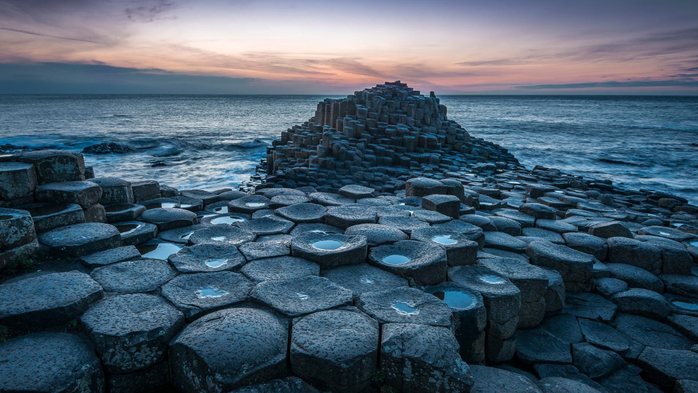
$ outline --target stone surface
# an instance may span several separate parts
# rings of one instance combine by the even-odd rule
[[[605,260],[608,248],[606,239],[585,233],[577,232],[569,232],[562,235],[567,246],[581,252],[592,255],[597,259],[601,261]]]
[[[529,393],[540,393],[541,391],[533,381],[523,375],[492,367],[480,366],[474,365],[470,367],[475,383],[470,393],[514,392]]]
[[[367,253],[367,246],[366,237],[362,235],[355,235],[351,236],[311,232],[294,238],[291,243],[291,254],[295,257],[302,258],[319,264],[324,269],[348,265],[358,264],[365,261]]]
[[[234,245],[226,244],[217,244],[203,243],[183,248],[175,254],[169,256],[168,261],[181,273],[195,273],[212,272],[236,269],[245,264],[246,260]]]
[[[698,381],[698,353],[686,350],[677,350],[658,348],[649,346],[643,350],[638,359],[638,365],[643,368],[644,372],[648,379],[662,386],[671,387],[678,380],[691,380]]]
[[[266,311],[250,308],[229,308],[209,314],[200,318],[189,325],[170,343],[169,356],[173,385],[184,392],[191,393],[206,392],[215,393],[229,391],[246,385],[264,382],[283,377],[287,374],[286,358],[288,350],[288,322]]]
[[[619,263],[626,264],[638,267],[648,271],[654,274],[659,274],[661,271],[661,250],[651,244],[623,237],[612,237],[608,239],[608,260],[613,263]]]
[[[288,233],[294,225],[293,222],[274,216],[269,216],[261,218],[255,219],[238,223],[239,228],[253,233],[259,236],[267,235],[282,234]]]
[[[352,300],[352,291],[335,284],[326,278],[314,276],[304,276],[306,277],[275,281],[264,281],[255,286],[250,296],[256,301],[273,308],[287,316],[294,317],[336,307],[350,304]]]
[[[594,257],[588,254],[583,253],[565,246],[559,245],[544,241],[534,241],[529,243],[526,249],[526,253],[531,259],[532,264],[553,269],[561,274],[567,291],[578,291],[587,289],[593,274]]]
[[[615,321],[617,330],[636,342],[642,345],[665,349],[680,350],[686,350],[690,348],[693,343],[671,327],[658,321],[639,316],[627,314],[617,314]]]
[[[85,222],[86,218],[85,213],[80,205],[76,204],[72,204],[37,203],[31,203],[33,204],[23,205],[18,208],[26,210],[31,214],[36,232],[45,232],[62,226],[66,226]]]
[[[448,266],[470,265],[476,263],[477,254],[479,247],[478,243],[464,234],[454,231],[441,228],[432,227],[413,230],[411,234],[411,239],[435,244],[446,250]]]
[[[608,222],[604,222],[592,225],[588,230],[589,234],[595,236],[608,239],[614,237],[633,238],[632,232],[628,228],[624,226],[619,222],[615,221]]]
[[[20,337],[10,341],[0,344],[0,389],[4,392],[41,392],[72,393],[92,392],[97,393],[105,392],[105,386],[104,375],[99,360],[95,355],[93,350],[81,339],[75,335],[63,333],[38,333]]]
[[[572,363],[572,357],[570,348],[570,344],[560,339],[543,329],[531,329],[518,331],[516,335],[516,352],[518,359],[527,364],[546,363]]]
[[[82,263],[90,267],[99,267],[140,257],[140,254],[136,247],[132,246],[125,246],[103,251],[81,257],[79,259]]]
[[[537,384],[540,389],[545,393],[600,393],[599,390],[593,388],[581,382],[565,378],[555,377],[550,377],[539,380]]]
[[[193,320],[208,312],[235,304],[246,300],[254,285],[241,273],[225,272],[214,272],[212,273],[201,273],[180,275],[162,286],[162,295],[181,311],[188,320]]]
[[[197,220],[196,214],[187,210],[176,208],[154,208],[141,213],[140,220],[157,225],[159,230],[163,231],[196,224]]]
[[[146,369],[164,360],[169,342],[184,325],[184,316],[161,297],[143,294],[130,294],[107,298],[94,306],[82,315],[81,320],[106,370],[111,373],[127,373]]]
[[[358,307],[381,323],[409,323],[448,327],[453,326],[453,318],[451,310],[437,297],[414,288],[404,287],[399,287],[378,292],[366,292],[361,295],[357,303]]]
[[[657,293],[646,289],[638,288],[632,288],[626,291],[618,293],[612,296],[611,299],[618,307],[618,312],[639,315],[659,320],[663,320],[670,312],[670,307],[668,302],[664,297]]]
[[[117,229],[112,225],[101,223],[82,223],[58,228],[42,234],[39,237],[39,241],[48,248],[55,255],[59,255],[77,257],[90,254],[119,246],[121,237]]]
[[[283,207],[276,210],[277,214],[286,219],[298,223],[319,223],[323,222],[323,217],[327,210],[324,206],[311,203],[300,203]]]
[[[277,393],[319,393],[319,391],[298,377],[289,376],[281,379],[277,379],[260,384],[250,385],[234,390],[229,393],[266,393],[270,392]]]
[[[33,242],[36,238],[36,233],[33,221],[31,215],[26,211],[15,209],[0,208],[0,233],[4,234],[0,240],[0,251],[4,251],[16,248]],[[0,266],[5,265],[0,263]]]
[[[446,256],[446,251],[438,245],[408,240],[388,245],[377,246],[371,249],[368,259],[369,264],[391,272],[399,276],[413,280],[419,285],[433,285],[441,282],[446,279],[448,266]]]
[[[104,205],[126,203],[133,203],[134,199],[131,184],[130,182],[122,179],[110,177],[105,177],[101,178],[96,178],[89,180],[99,185],[103,191],[100,201],[100,203]]]
[[[391,289],[397,287],[405,287],[409,285],[407,280],[387,271],[365,264],[357,264],[359,265],[343,266],[323,271],[323,276],[340,286],[351,290],[354,298],[357,299],[365,292],[376,292]]]
[[[231,245],[235,246],[252,241],[256,239],[256,234],[243,230],[237,227],[225,225],[215,225],[213,226],[196,230],[189,238],[189,244],[212,244]]]
[[[102,190],[96,183],[89,181],[68,181],[70,182],[51,183],[40,185],[35,191],[36,197],[39,202],[60,203],[75,203],[84,207],[88,207],[98,203],[102,195]]]
[[[177,275],[175,271],[165,260],[147,259],[138,259],[113,264],[95,269],[91,274],[92,278],[100,284],[106,292],[127,293],[144,293],[154,291]]]
[[[347,228],[344,234],[347,235],[361,235],[366,236],[367,242],[369,246],[373,246],[393,243],[404,240],[408,240],[409,236],[399,229],[387,225],[377,224],[359,224]]]
[[[38,183],[41,184],[59,182],[80,181],[85,180],[85,166],[82,154],[67,151],[55,150],[39,150],[23,152],[18,155],[17,160],[21,162],[33,164],[36,171]]]
[[[375,223],[377,220],[377,214],[375,208],[369,206],[358,204],[348,204],[340,206],[330,207],[325,214],[324,219],[325,224],[337,227],[342,229],[346,229],[350,226],[367,223]]]
[[[632,340],[612,327],[603,323],[587,319],[579,318],[578,322],[585,339],[587,342],[603,349],[608,349],[617,352],[622,352],[628,350],[633,344]]]
[[[608,321],[612,320],[615,315],[617,310],[617,306],[608,300],[598,295],[580,292],[581,293],[568,293],[566,297],[566,304],[564,308],[564,312],[574,315],[578,317],[596,320]]]
[[[639,267],[627,264],[613,263],[607,263],[606,265],[612,277],[623,281],[627,283],[629,287],[643,288],[657,292],[664,292],[664,284],[659,277]]]
[[[598,348],[588,343],[572,344],[572,353],[574,360],[574,365],[581,371],[593,379],[606,377],[615,371],[625,366],[625,362],[621,356],[614,352]]]
[[[0,200],[11,200],[32,197],[37,184],[37,180],[33,165],[28,163],[8,162],[0,162]]]

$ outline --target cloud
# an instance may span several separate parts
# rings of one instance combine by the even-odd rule
[[[599,88],[612,88],[665,87],[692,88],[698,88],[698,81],[688,80],[690,81],[674,80],[661,80],[649,81],[643,80],[641,81],[625,81],[621,82],[617,81],[592,82],[576,83],[548,84],[514,86],[518,89],[538,90],[549,89],[576,89]]]
[[[0,27],[0,31],[1,30],[19,33],[37,36],[57,39],[89,43],[100,44],[102,43],[97,41],[87,39],[73,38],[47,34],[38,33],[19,29]]]
[[[472,67],[485,66],[498,66],[515,65],[519,65],[522,63],[514,59],[493,59],[495,60],[473,61],[469,61],[459,62],[455,65]]]
[[[175,7],[175,3],[169,0],[142,0],[140,1],[133,1],[134,6],[125,8],[124,12],[128,20],[135,22],[146,23],[152,22],[156,20],[169,19],[176,19],[176,16],[171,15],[169,16],[164,16]]]

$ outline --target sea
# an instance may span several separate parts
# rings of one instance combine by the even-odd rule
[[[85,154],[87,165],[93,166],[97,176],[119,177],[133,181],[151,179],[182,189],[191,188],[214,189],[236,186],[249,178],[270,144],[285,129],[308,120],[324,96],[156,95],[0,95],[0,150],[5,152],[26,149],[59,149],[80,152],[86,147],[101,143],[116,142],[130,147],[131,151],[124,154]],[[670,192],[698,203],[698,97],[632,96],[472,96],[440,96],[441,102],[448,107],[448,117],[458,122],[473,136],[486,139],[507,148],[528,168],[538,165],[558,168],[566,172],[596,179],[609,179],[618,185],[634,189],[647,188]]]

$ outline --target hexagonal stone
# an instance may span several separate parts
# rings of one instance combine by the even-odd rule
[[[552,269],[560,273],[564,281],[567,291],[580,291],[587,290],[593,276],[594,257],[565,246],[555,244],[545,241],[534,241],[529,243],[526,249],[526,253],[531,259],[532,264]]]
[[[223,271],[236,269],[246,263],[245,259],[235,246],[226,244],[217,244],[203,243],[183,248],[175,254],[170,255],[168,259],[179,273],[197,273]]]
[[[570,344],[562,340],[545,330],[541,329],[529,329],[525,330],[521,330],[516,333],[516,352],[518,359],[527,364],[549,363],[572,364],[572,357]]]
[[[677,295],[694,298],[698,298],[698,277],[691,275],[663,274],[661,277],[665,285],[665,290],[669,293],[677,294]]]
[[[522,228],[522,235],[529,238],[533,238],[533,240],[546,240],[556,244],[565,244],[565,240],[563,238],[559,233],[540,228],[529,227],[531,228]],[[573,231],[568,233],[574,233]]]
[[[106,292],[129,293],[137,293],[152,292],[176,276],[175,270],[165,260],[149,259],[134,260],[116,263],[95,269],[91,274],[92,278],[100,284]]]
[[[485,234],[485,246],[506,251],[518,252],[522,252],[526,250],[527,244],[521,240],[515,237],[510,235],[503,232],[498,232],[487,231]]]
[[[6,392],[51,392],[70,393],[88,392],[101,393],[105,391],[104,375],[99,360],[92,349],[79,337],[71,334],[61,333],[37,333],[20,337],[0,344],[0,374],[3,378],[0,382],[0,388]]]
[[[460,205],[461,203],[459,198],[453,195],[432,194],[422,197],[422,208],[440,213],[453,218],[459,218],[460,214]]]
[[[523,375],[498,368],[474,365],[470,367],[475,383],[470,393],[514,392],[521,393],[540,393],[542,392],[530,379]]]
[[[346,204],[351,204],[355,202],[353,199],[341,196],[337,194],[328,193],[322,192],[315,192],[308,195],[316,203],[320,204],[324,206],[338,206]]]
[[[121,239],[119,231],[112,225],[101,223],[82,223],[54,229],[39,236],[39,241],[49,248],[50,252],[59,255],[77,257],[90,254],[107,249],[118,247]]]
[[[540,380],[537,384],[540,389],[545,393],[600,393],[600,391],[584,383],[570,379],[558,377],[548,377]]]
[[[99,202],[102,195],[102,190],[96,183],[89,181],[69,181],[71,182],[50,183],[39,186],[36,190],[36,197],[39,202],[62,203],[75,203],[85,207],[91,206]]]
[[[246,300],[253,287],[252,283],[242,274],[230,272],[215,272],[213,273],[202,273],[181,275],[173,279],[162,287],[162,295],[183,312],[188,320],[196,319],[202,314]]]
[[[309,276],[299,278],[275,281],[265,281],[257,284],[251,293],[251,297],[257,301],[275,309],[287,316],[294,317],[340,306],[350,304],[352,300],[352,291],[339,286],[324,277]]]
[[[228,208],[230,212],[234,212],[250,214],[258,210],[267,209],[269,208],[271,203],[270,199],[260,195],[250,195],[239,198],[233,200],[228,203]]]
[[[666,238],[680,242],[693,238],[696,236],[682,231],[681,230],[669,227],[657,226],[642,227],[638,232],[641,235],[648,235]]]
[[[189,237],[189,244],[215,244],[238,245],[248,242],[254,241],[256,238],[256,234],[240,229],[241,228],[225,225],[217,225],[197,230]]]
[[[630,287],[643,288],[658,292],[664,292],[664,284],[660,278],[653,274],[639,267],[631,265],[616,263],[607,263],[606,265],[612,277],[626,282]]]
[[[633,344],[629,338],[612,327],[603,323],[582,318],[579,318],[578,322],[585,340],[590,343],[604,349],[608,349],[617,352],[622,352],[628,350]]]
[[[458,343],[450,330],[442,327],[414,324],[395,324],[391,323],[383,325],[382,329],[381,350],[381,370],[386,376],[385,383],[398,391],[411,392],[467,392],[471,390],[474,380],[469,367],[460,357]]]
[[[375,189],[369,187],[365,187],[360,185],[353,184],[351,185],[347,185],[343,187],[338,190],[338,194],[345,197],[353,199],[369,198],[375,195]]]
[[[370,264],[393,273],[404,278],[412,279],[419,285],[434,285],[446,280],[448,266],[446,256],[446,251],[437,245],[409,240],[407,240],[388,245],[384,245],[372,248],[368,260]]]
[[[296,225],[289,235],[295,236],[299,236],[309,232],[325,234],[344,234],[344,230],[339,228],[324,224],[320,223],[304,223]]]
[[[478,243],[472,240],[467,236],[461,233],[441,228],[432,227],[413,230],[411,235],[411,239],[438,245],[446,250],[448,266],[470,265],[476,263],[479,246]]]
[[[82,154],[60,150],[38,150],[36,151],[29,151],[20,153],[17,158],[17,161],[34,164],[37,176],[38,183],[42,184],[58,182],[79,181],[85,180],[85,166]]]
[[[142,213],[146,210],[145,206],[137,204],[129,203],[122,203],[109,205],[104,206],[105,211],[106,215],[108,221],[112,223],[114,222],[135,220]]]
[[[272,235],[260,238],[257,241],[243,244],[239,247],[240,251],[245,257],[249,261],[258,259],[288,256],[291,254],[290,245],[292,237],[287,235]]]
[[[300,203],[283,207],[276,210],[276,214],[280,215],[280,216],[296,223],[322,223],[324,215],[327,210],[324,206],[311,203]]]
[[[80,261],[87,266],[93,268],[107,265],[140,257],[140,253],[136,247],[132,246],[124,246],[116,248],[102,251],[79,258]]]
[[[628,238],[632,239],[633,236],[631,230],[617,221],[611,221],[609,222],[603,222],[591,225],[588,230],[589,234],[599,237],[607,239],[613,237],[619,237]]]
[[[67,323],[81,314],[93,303],[101,298],[103,294],[102,287],[85,273],[74,272],[67,272],[43,274],[6,282],[0,285],[0,324],[23,328],[45,327]]]
[[[10,200],[30,197],[34,195],[34,190],[37,185],[37,180],[33,165],[28,163],[8,162],[0,162],[0,199],[5,200]]]
[[[574,365],[582,372],[588,375],[593,379],[602,378],[607,376],[626,365],[626,363],[621,356],[614,352],[598,348],[588,343],[577,343],[572,345],[572,353],[574,360]]]
[[[157,236],[158,230],[156,225],[138,221],[125,221],[121,222],[116,222],[112,224],[116,227],[120,234],[122,245],[139,245],[153,239]]]
[[[447,192],[447,188],[444,184],[437,180],[426,178],[413,178],[408,180],[405,184],[405,193],[407,197],[412,196],[423,197],[427,195],[438,194],[444,194]]]
[[[160,231],[164,231],[176,228],[192,225],[197,223],[197,218],[196,214],[187,210],[176,208],[154,208],[143,212],[140,217],[141,220],[147,222],[157,225]]]
[[[613,263],[621,263],[636,266],[655,274],[660,274],[662,261],[661,258],[661,250],[657,247],[651,244],[632,239],[621,237],[613,237],[608,239],[608,260]]]
[[[392,289],[376,292],[365,292],[360,296],[357,306],[382,324],[387,323],[410,323],[449,327],[453,326],[453,317],[450,308],[437,297],[414,288],[406,287],[397,287]]]
[[[84,313],[81,319],[106,370],[112,373],[127,373],[148,368],[164,360],[169,342],[184,326],[184,315],[160,297],[143,294],[129,294],[111,297],[97,304]]]
[[[606,240],[603,238],[584,233],[576,232],[569,232],[562,235],[568,247],[584,253],[592,255],[596,258],[601,261],[605,260],[608,248]]]
[[[642,345],[665,349],[684,350],[690,349],[693,343],[670,326],[660,322],[640,316],[625,314],[618,314],[615,319],[616,325],[616,329],[634,341]]]
[[[402,286],[408,286],[407,280],[384,270],[365,264],[358,264],[360,265],[344,266],[324,271],[323,276],[329,279],[339,286],[352,290],[355,299],[365,292],[375,292]]]
[[[337,227],[342,229],[346,229],[350,226],[367,223],[375,223],[377,219],[377,213],[375,207],[359,204],[347,204],[345,205],[330,207],[325,214],[324,219],[325,224]]]
[[[664,387],[670,387],[678,380],[698,380],[698,353],[686,350],[674,350],[650,347],[648,346],[640,355],[638,359],[638,364],[643,370],[648,379]]]
[[[294,238],[291,243],[291,252],[293,256],[305,259],[319,264],[323,269],[362,263],[366,260],[367,248],[366,237],[362,235],[351,236],[330,234],[326,234],[310,232]]]
[[[631,289],[615,294],[610,298],[618,307],[618,312],[645,316],[654,319],[663,320],[670,312],[670,307],[668,301],[661,295],[655,292],[646,289],[638,288],[631,288]]]
[[[287,372],[286,358],[288,347],[288,322],[269,312],[251,308],[231,308],[218,311],[199,318],[184,329],[170,344],[169,359],[172,372],[172,382],[178,389],[188,393],[208,392],[213,393],[228,391],[246,385],[264,382],[285,376]]]
[[[311,199],[305,195],[292,195],[277,195],[271,198],[270,203],[270,207],[274,209],[301,203],[306,203],[311,201]]]
[[[85,222],[85,214],[81,206],[77,204],[65,204],[43,203],[34,203],[20,206],[20,209],[28,211],[32,217],[36,232],[44,232],[58,227],[71,225]]]
[[[579,317],[595,320],[609,321],[613,319],[617,309],[616,305],[608,300],[598,295],[584,292],[577,292],[575,293],[567,293],[566,299],[565,312]]]
[[[289,376],[281,379],[277,379],[267,382],[259,384],[244,386],[229,393],[266,393],[270,392],[289,393],[320,393],[319,391],[298,377]]]
[[[346,235],[364,235],[367,239],[367,243],[371,246],[394,243],[398,241],[405,240],[409,238],[404,232],[396,228],[387,225],[377,224],[359,224],[347,228],[345,232]]]
[[[179,195],[189,198],[195,199],[199,199],[203,201],[204,206],[207,206],[213,203],[220,201],[222,199],[214,193],[203,190],[193,189],[191,190],[181,190]]]
[[[158,182],[153,180],[145,180],[131,183],[135,203],[141,203],[141,202],[158,198],[161,196],[160,190],[160,186]]]
[[[294,320],[292,329],[290,353],[291,368],[295,374],[312,382],[323,389],[328,389],[332,391],[359,392],[367,388],[371,383],[371,379],[376,368],[379,339],[379,326],[377,322],[363,313],[353,308],[322,311]]]
[[[259,259],[250,262],[243,266],[240,271],[255,282],[275,280],[287,280],[300,278],[306,276],[318,276],[320,273],[320,265],[300,258],[285,256]]]
[[[125,203],[133,203],[134,199],[130,181],[112,177],[104,177],[102,178],[96,178],[89,180],[97,184],[102,188],[103,192],[100,202],[102,205]]]
[[[421,221],[415,218],[411,217],[387,216],[379,218],[378,222],[379,224],[393,227],[398,229],[404,232],[409,235],[413,231],[417,229],[424,228],[428,228],[429,226],[428,222]]]
[[[202,225],[193,225],[191,226],[182,227],[158,233],[158,239],[172,243],[176,243],[187,244],[192,234],[197,230],[206,228]]]
[[[256,234],[260,236],[264,235],[283,234],[288,233],[295,224],[293,222],[274,216],[268,216],[262,218],[249,220],[238,223],[238,227],[242,229]]]
[[[0,240],[0,251],[3,251],[19,247],[33,242],[36,238],[36,234],[34,224],[31,216],[28,212],[23,210],[0,208],[0,233],[4,234]]]

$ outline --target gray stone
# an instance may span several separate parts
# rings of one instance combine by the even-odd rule
[[[496,216],[507,218],[516,221],[520,224],[522,228],[528,228],[533,227],[536,219],[534,216],[520,212],[520,211],[512,209],[500,209],[493,211]]]
[[[81,257],[78,259],[85,265],[92,268],[111,264],[141,257],[139,251],[133,246],[124,246],[99,252]]]
[[[325,224],[337,227],[342,229],[346,229],[350,226],[367,223],[375,223],[377,219],[377,215],[375,207],[359,204],[346,204],[346,205],[330,207],[325,214],[324,219]]]
[[[84,207],[88,207],[98,203],[102,195],[102,189],[95,183],[91,181],[68,181],[70,182],[51,183],[40,185],[36,190],[36,197],[39,202],[60,203],[75,203]]]
[[[382,225],[390,226],[398,229],[404,232],[409,235],[415,230],[423,228],[428,228],[429,226],[428,222],[421,221],[413,217],[386,216],[382,216],[384,217],[379,218],[378,223]]]
[[[698,298],[698,277],[691,275],[663,274],[661,277],[664,283],[666,292],[682,296],[694,298]]]
[[[520,374],[492,367],[480,366],[474,365],[470,367],[475,383],[470,393],[516,392],[519,393],[538,393],[542,392],[533,381]]]
[[[597,259],[601,261],[605,260],[608,248],[606,240],[603,238],[580,232],[569,232],[562,235],[567,246],[578,251],[592,255]]]
[[[453,326],[453,317],[450,308],[437,297],[414,288],[404,287],[397,287],[392,289],[376,292],[365,292],[360,296],[357,306],[382,324],[389,323],[409,323],[448,327]]]
[[[343,266],[323,271],[323,276],[340,286],[351,290],[353,294],[354,299],[358,299],[364,292],[374,292],[381,291],[398,287],[405,287],[409,285],[407,280],[387,271],[365,264],[357,264],[359,265]]]
[[[523,252],[526,250],[527,244],[519,239],[516,238],[508,234],[501,232],[496,232],[486,231],[485,234],[485,246],[493,248],[507,251],[518,252]]]
[[[564,342],[571,344],[578,343],[584,341],[584,337],[577,318],[568,314],[560,314],[545,319],[540,327],[540,329],[547,331]]]
[[[580,293],[567,293],[566,300],[566,304],[564,308],[564,312],[578,317],[596,320],[611,321],[616,313],[617,307],[615,304],[600,296],[590,293],[578,292]]]
[[[324,206],[311,203],[299,203],[292,205],[283,207],[276,210],[276,214],[280,215],[280,216],[296,223],[319,223],[323,222],[323,217],[327,210]]]
[[[16,248],[33,242],[36,238],[36,233],[33,221],[31,216],[27,211],[12,209],[0,208],[0,231],[3,235],[0,241],[0,251],[4,251]],[[0,264],[1,267],[5,264]]]
[[[677,380],[698,380],[698,353],[686,350],[677,350],[658,348],[649,346],[643,350],[638,359],[638,364],[643,370],[647,378],[661,386],[670,387],[674,385]]]
[[[277,195],[271,198],[269,206],[273,209],[280,208],[285,206],[289,206],[297,204],[306,203],[311,202],[311,200],[308,196],[304,195],[298,195],[288,194],[286,195]]]
[[[695,235],[690,234],[674,228],[669,227],[657,226],[642,227],[638,232],[641,235],[647,235],[661,237],[681,242],[695,237]]]
[[[169,356],[173,384],[182,391],[188,393],[204,392],[209,393],[228,391],[250,384],[259,383],[286,376],[287,371],[286,358],[288,350],[288,322],[269,312],[251,308],[231,308],[212,313],[202,317],[189,325],[170,343]]]
[[[113,374],[108,376],[107,381],[107,385],[109,393],[149,393],[170,387],[169,380],[169,366],[167,361],[163,361],[151,367],[143,370],[124,374]]]
[[[605,297],[609,297],[617,293],[625,291],[628,289],[628,284],[624,281],[615,278],[607,277],[595,278],[595,290],[599,293]]]
[[[615,263],[608,263],[605,264],[610,272],[612,277],[627,282],[629,287],[643,288],[657,292],[664,292],[664,284],[660,278],[644,269],[632,265]]]
[[[588,254],[583,253],[565,246],[559,245],[544,241],[535,241],[528,244],[526,252],[531,259],[532,264],[552,269],[560,273],[563,279],[567,291],[573,291],[588,290],[593,274],[594,257]]]
[[[692,345],[691,341],[686,338],[677,331],[671,327],[658,321],[639,316],[627,314],[618,314],[615,320],[616,324],[616,329],[634,341],[642,345],[666,349],[685,350],[689,349]]]
[[[31,214],[36,232],[45,232],[58,227],[71,225],[85,222],[85,213],[79,204],[71,204],[31,203],[33,204],[23,205],[18,208],[26,210]]]
[[[67,151],[55,150],[39,150],[35,151],[21,152],[16,159],[21,162],[34,164],[36,172],[38,183],[42,184],[58,182],[79,181],[85,180],[85,166],[82,154]]]
[[[367,261],[372,265],[391,272],[397,275],[405,278],[412,279],[419,285],[434,285],[440,283],[446,279],[448,269],[446,255],[446,251],[437,245],[409,240],[407,240],[388,245],[379,246],[372,248]]]
[[[226,225],[216,225],[211,227],[200,229],[191,234],[188,240],[190,244],[215,244],[236,245],[240,245],[244,243],[250,242],[256,239],[256,234],[243,230],[239,228]]]
[[[187,210],[176,208],[157,208],[153,209],[150,209],[142,213],[140,217],[141,220],[147,222],[157,225],[160,231],[164,231],[181,227],[189,226],[197,223],[197,218],[196,214]]]
[[[198,273],[231,270],[238,268],[246,263],[245,259],[235,246],[226,244],[215,244],[204,243],[184,248],[175,254],[170,255],[168,259],[179,273]]]
[[[565,240],[563,238],[559,233],[540,228],[535,228],[532,227],[528,228],[523,228],[522,235],[527,237],[534,238],[534,240],[546,240],[556,244],[565,244]],[[567,232],[570,233],[577,233],[575,232]]]
[[[381,370],[386,376],[386,384],[401,392],[466,392],[471,391],[474,381],[469,367],[461,358],[458,352],[458,343],[449,329],[441,327],[413,324],[392,323],[382,326],[381,351]]]
[[[557,271],[549,269],[544,269],[546,275],[548,279],[548,287],[544,297],[546,308],[546,313],[562,310],[565,303],[565,299],[566,295],[564,282],[561,275]]]
[[[193,320],[206,313],[241,302],[247,299],[253,287],[252,283],[242,274],[230,272],[215,272],[211,273],[201,273],[180,275],[162,286],[162,295],[166,298],[186,316],[187,320]]]
[[[318,393],[320,392],[308,384],[301,379],[297,377],[290,376],[285,378],[272,380],[264,383],[246,386],[232,391],[229,393]]]
[[[289,317],[294,317],[349,304],[352,300],[352,291],[339,286],[324,277],[310,276],[284,280],[259,282],[254,288],[251,294],[251,298],[276,310]]]
[[[288,233],[294,225],[294,223],[279,217],[269,216],[265,217],[241,222],[236,226],[244,230],[254,233],[259,236],[265,235],[284,234]]]
[[[125,221],[121,222],[115,222],[114,225],[120,233],[121,241],[121,245],[139,245],[147,242],[153,239],[157,236],[158,230],[156,225],[148,223],[136,221]]]
[[[588,231],[589,234],[595,236],[608,239],[614,237],[633,238],[632,232],[626,227],[617,221],[611,221],[609,222],[603,222],[595,224],[590,227]]]
[[[536,227],[543,229],[560,234],[561,234],[579,231],[577,227],[564,221],[559,220],[537,219],[536,222]]]
[[[461,203],[459,198],[453,195],[433,194],[422,197],[422,208],[440,213],[453,218],[459,218],[460,212],[460,205]]]
[[[469,265],[476,263],[479,245],[465,234],[441,228],[432,227],[413,230],[411,235],[411,239],[438,245],[446,250],[447,260],[449,266]]]
[[[297,225],[290,233],[290,235],[295,236],[299,236],[306,233],[311,232],[319,233],[324,234],[343,234],[346,232],[344,230],[339,228],[324,224],[318,223],[302,223]]]
[[[102,178],[96,178],[89,180],[99,185],[103,191],[100,203],[104,205],[126,203],[133,203],[134,199],[132,190],[131,183],[122,179],[110,177],[106,177]]]
[[[28,163],[8,162],[0,162],[0,200],[11,200],[32,197],[37,184],[37,180],[33,165]]]
[[[405,195],[409,197],[410,196],[423,197],[427,195],[438,194],[445,194],[447,191],[447,187],[442,183],[440,181],[426,178],[414,178],[407,180],[405,186]]]
[[[294,238],[291,243],[291,254],[295,257],[302,258],[319,264],[321,268],[326,269],[341,266],[363,263],[366,259],[367,251],[367,247],[366,236],[360,235],[349,236],[343,235],[327,234],[311,232]]]
[[[345,197],[353,199],[367,198],[374,197],[375,189],[354,184],[348,185],[343,187],[338,190],[338,194]]]
[[[260,238],[255,242],[246,243],[239,246],[240,251],[248,261],[252,261],[258,259],[278,257],[287,256],[291,256],[290,243],[292,236],[287,239],[286,238],[274,239],[268,239]],[[286,235],[271,235],[274,236],[288,236]]]
[[[644,241],[654,245],[661,250],[662,258],[662,274],[680,274],[689,275],[693,266],[693,260],[690,253],[685,245],[677,241],[661,237],[642,235],[638,235],[635,240]]]
[[[674,392],[679,393],[694,393],[698,392],[698,381],[692,380],[677,380],[674,386]]]
[[[197,230],[205,228],[201,225],[191,225],[193,226],[182,227],[161,232],[158,233],[158,238],[164,241],[174,243],[187,244],[191,236]]]
[[[682,334],[695,342],[698,341],[698,317],[686,315],[674,314],[667,317],[667,323]]]
[[[5,392],[79,393],[86,392],[100,393],[105,392],[105,386],[104,375],[99,360],[92,349],[79,337],[71,334],[61,333],[37,333],[20,337],[0,344],[0,389]]]
[[[96,204],[92,206],[83,210],[85,219],[85,222],[91,222],[102,223],[107,222],[106,212],[103,206],[99,204]]]
[[[203,201],[204,207],[209,205],[220,201],[222,199],[216,194],[208,191],[196,189],[189,190],[181,190],[180,195],[187,198],[195,199],[199,199]]]
[[[0,324],[21,328],[44,328],[50,326],[64,324],[76,318],[81,314],[93,303],[101,298],[103,294],[102,287],[86,274],[74,271],[70,272],[52,273],[26,277],[6,282],[0,285]]]
[[[646,382],[641,378],[640,374],[642,370],[641,368],[632,364],[627,365],[627,366],[616,371],[607,377],[598,380],[609,393],[615,392],[622,393],[659,393],[662,391],[659,388]]]
[[[350,308],[322,311],[294,320],[291,335],[290,358],[291,369],[295,374],[312,382],[323,389],[346,392],[359,392],[369,387],[377,363],[379,339],[379,326],[377,322],[358,310]]]
[[[346,204],[350,204],[356,202],[352,199],[335,194],[322,192],[315,192],[308,195],[316,203],[320,204],[324,206],[340,206]]]
[[[541,380],[551,378],[564,378],[564,379],[576,381],[597,390],[598,391],[606,393],[606,389],[598,383],[594,381],[584,374],[582,374],[574,365],[548,364],[542,363],[534,365],[534,367]]]
[[[346,228],[345,235],[362,235],[366,236],[368,245],[373,246],[394,243],[398,241],[409,239],[409,236],[399,229],[390,226],[379,224],[359,224]]]
[[[600,393],[599,390],[593,388],[581,382],[570,379],[557,377],[550,377],[539,380],[537,384],[540,389],[545,393]]]
[[[52,254],[76,257],[90,254],[107,249],[118,247],[121,241],[121,237],[119,231],[112,225],[101,223],[82,223],[54,229],[39,236],[39,241],[47,247]]]
[[[621,356],[614,352],[598,348],[588,343],[572,344],[572,353],[574,360],[574,365],[581,371],[593,379],[602,378],[627,365]]]
[[[275,257],[255,260],[248,263],[241,268],[241,272],[255,282],[275,280],[286,280],[297,279],[306,276],[316,276],[320,274],[320,267],[318,264],[299,258],[287,256]],[[341,286],[347,286],[339,284]]]
[[[531,329],[527,330],[521,330],[516,333],[516,352],[518,359],[527,364],[546,363],[560,363],[565,364],[572,363],[572,357],[569,343],[565,342],[543,329]]]
[[[628,350],[634,343],[627,337],[610,326],[596,321],[580,318],[578,322],[582,332],[586,341],[594,345],[604,349],[608,349],[617,352],[622,352]]]
[[[92,278],[100,284],[106,292],[131,293],[152,292],[176,276],[175,270],[164,260],[148,259],[139,259],[130,261],[116,263],[95,269],[91,274]]]
[[[556,216],[557,209],[537,203],[524,203],[517,209],[522,213],[532,216],[538,219],[550,219],[555,220]]]
[[[153,199],[161,197],[160,189],[160,185],[157,181],[149,180],[133,182],[132,181],[131,185],[135,203],[139,203]]]
[[[660,320],[664,319],[670,312],[670,306],[666,299],[661,295],[655,292],[646,289],[638,288],[631,288],[629,290],[615,294],[610,298],[618,307],[618,312],[639,315]]]
[[[168,345],[170,341],[184,325],[184,316],[161,297],[143,294],[131,294],[111,297],[98,303],[82,315],[81,320],[106,370],[111,373],[127,373],[146,369],[155,365],[165,359]]]
[[[270,199],[263,196],[257,195],[251,195],[231,200],[228,204],[228,208],[230,212],[233,212],[250,214],[258,210],[267,209],[269,208],[271,203]]]
[[[122,221],[128,221],[135,220],[142,213],[146,210],[145,206],[131,203],[122,203],[109,205],[104,206],[105,212],[107,219],[110,223]]]
[[[142,258],[151,259],[167,260],[172,255],[177,253],[182,249],[182,245],[180,244],[165,242],[159,239],[153,239],[143,244],[136,246],[141,255]]]
[[[623,237],[612,237],[608,239],[608,260],[613,263],[619,263],[631,265],[641,268],[655,274],[661,273],[661,250],[651,244]]]

